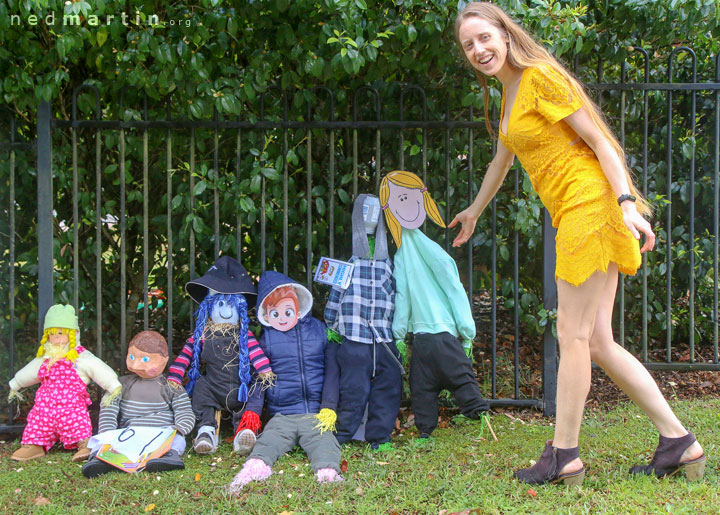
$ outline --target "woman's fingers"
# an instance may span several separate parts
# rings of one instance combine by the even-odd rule
[[[650,224],[646,222],[645,224],[640,227],[640,231],[645,235],[645,243],[641,249],[641,253],[652,250],[654,248],[655,242],[656,237],[650,226]]]
[[[453,242],[452,247],[457,247],[461,245],[467,241],[468,237],[464,234],[465,232],[466,231],[462,230],[461,231],[458,235]]]
[[[462,222],[461,220],[461,229],[457,236],[453,242],[453,247],[457,247],[465,243],[471,237],[474,230],[475,225],[475,221],[468,221]]]

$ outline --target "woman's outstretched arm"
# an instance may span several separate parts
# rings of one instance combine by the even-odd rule
[[[477,196],[469,207],[457,214],[447,227],[452,228],[459,222],[462,228],[453,242],[454,247],[460,246],[468,240],[473,234],[477,219],[492,199],[499,189],[514,161],[514,154],[504,146],[500,140],[498,140],[496,153],[488,168]]]

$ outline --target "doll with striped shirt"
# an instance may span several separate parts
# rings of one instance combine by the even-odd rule
[[[216,411],[226,411],[232,414],[235,431],[234,450],[240,454],[250,453],[260,427],[260,420],[243,411],[252,383],[264,388],[273,382],[274,376],[268,360],[249,328],[248,310],[253,307],[257,296],[256,288],[243,266],[233,258],[221,256],[205,275],[186,284],[186,291],[200,305],[195,314],[195,331],[169,369],[168,381],[179,386],[186,372],[188,376],[186,391],[191,396],[193,410],[197,420],[198,432],[192,448],[199,454],[210,454],[215,452],[219,444],[218,425],[215,416]],[[259,379],[256,384],[251,377],[251,363]]]
[[[192,431],[195,424],[195,418],[188,396],[184,390],[170,387],[168,381],[163,373],[169,357],[167,341],[161,334],[155,331],[141,331],[129,342],[126,363],[129,374],[121,377],[122,395],[107,406],[101,407],[98,424],[98,434],[91,438],[88,445],[93,451],[92,457],[83,467],[82,472],[85,477],[91,478],[119,469],[98,458],[97,454],[103,444],[123,440],[122,434],[128,428],[173,428],[176,432],[169,451],[163,455],[148,461],[145,465],[145,471],[155,472],[184,469],[184,464],[181,458],[186,446],[185,436]]]

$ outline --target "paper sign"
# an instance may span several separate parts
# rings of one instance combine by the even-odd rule
[[[128,473],[138,472],[144,469],[147,462],[163,455],[169,450],[176,433],[173,428],[131,427],[120,430],[116,430],[101,434],[104,442],[98,451],[97,458],[115,467]]]
[[[349,285],[353,273],[354,265],[350,263],[322,256],[315,272],[314,281],[321,283],[339,287],[345,290]]]

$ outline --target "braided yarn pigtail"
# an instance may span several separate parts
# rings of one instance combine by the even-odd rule
[[[212,310],[212,306],[216,296],[205,296],[194,316],[196,323],[195,330],[193,336],[193,355],[188,374],[189,381],[186,386],[186,391],[189,396],[192,396],[194,386],[200,375],[200,360],[202,351],[203,339],[203,334],[207,320]]]
[[[238,310],[240,323],[240,328],[238,340],[238,356],[239,360],[238,367],[238,375],[240,380],[240,384],[238,392],[238,402],[246,402],[248,397],[248,385],[250,382],[250,365],[248,343],[248,339],[249,321],[247,313],[247,302],[243,295],[233,295]]]

